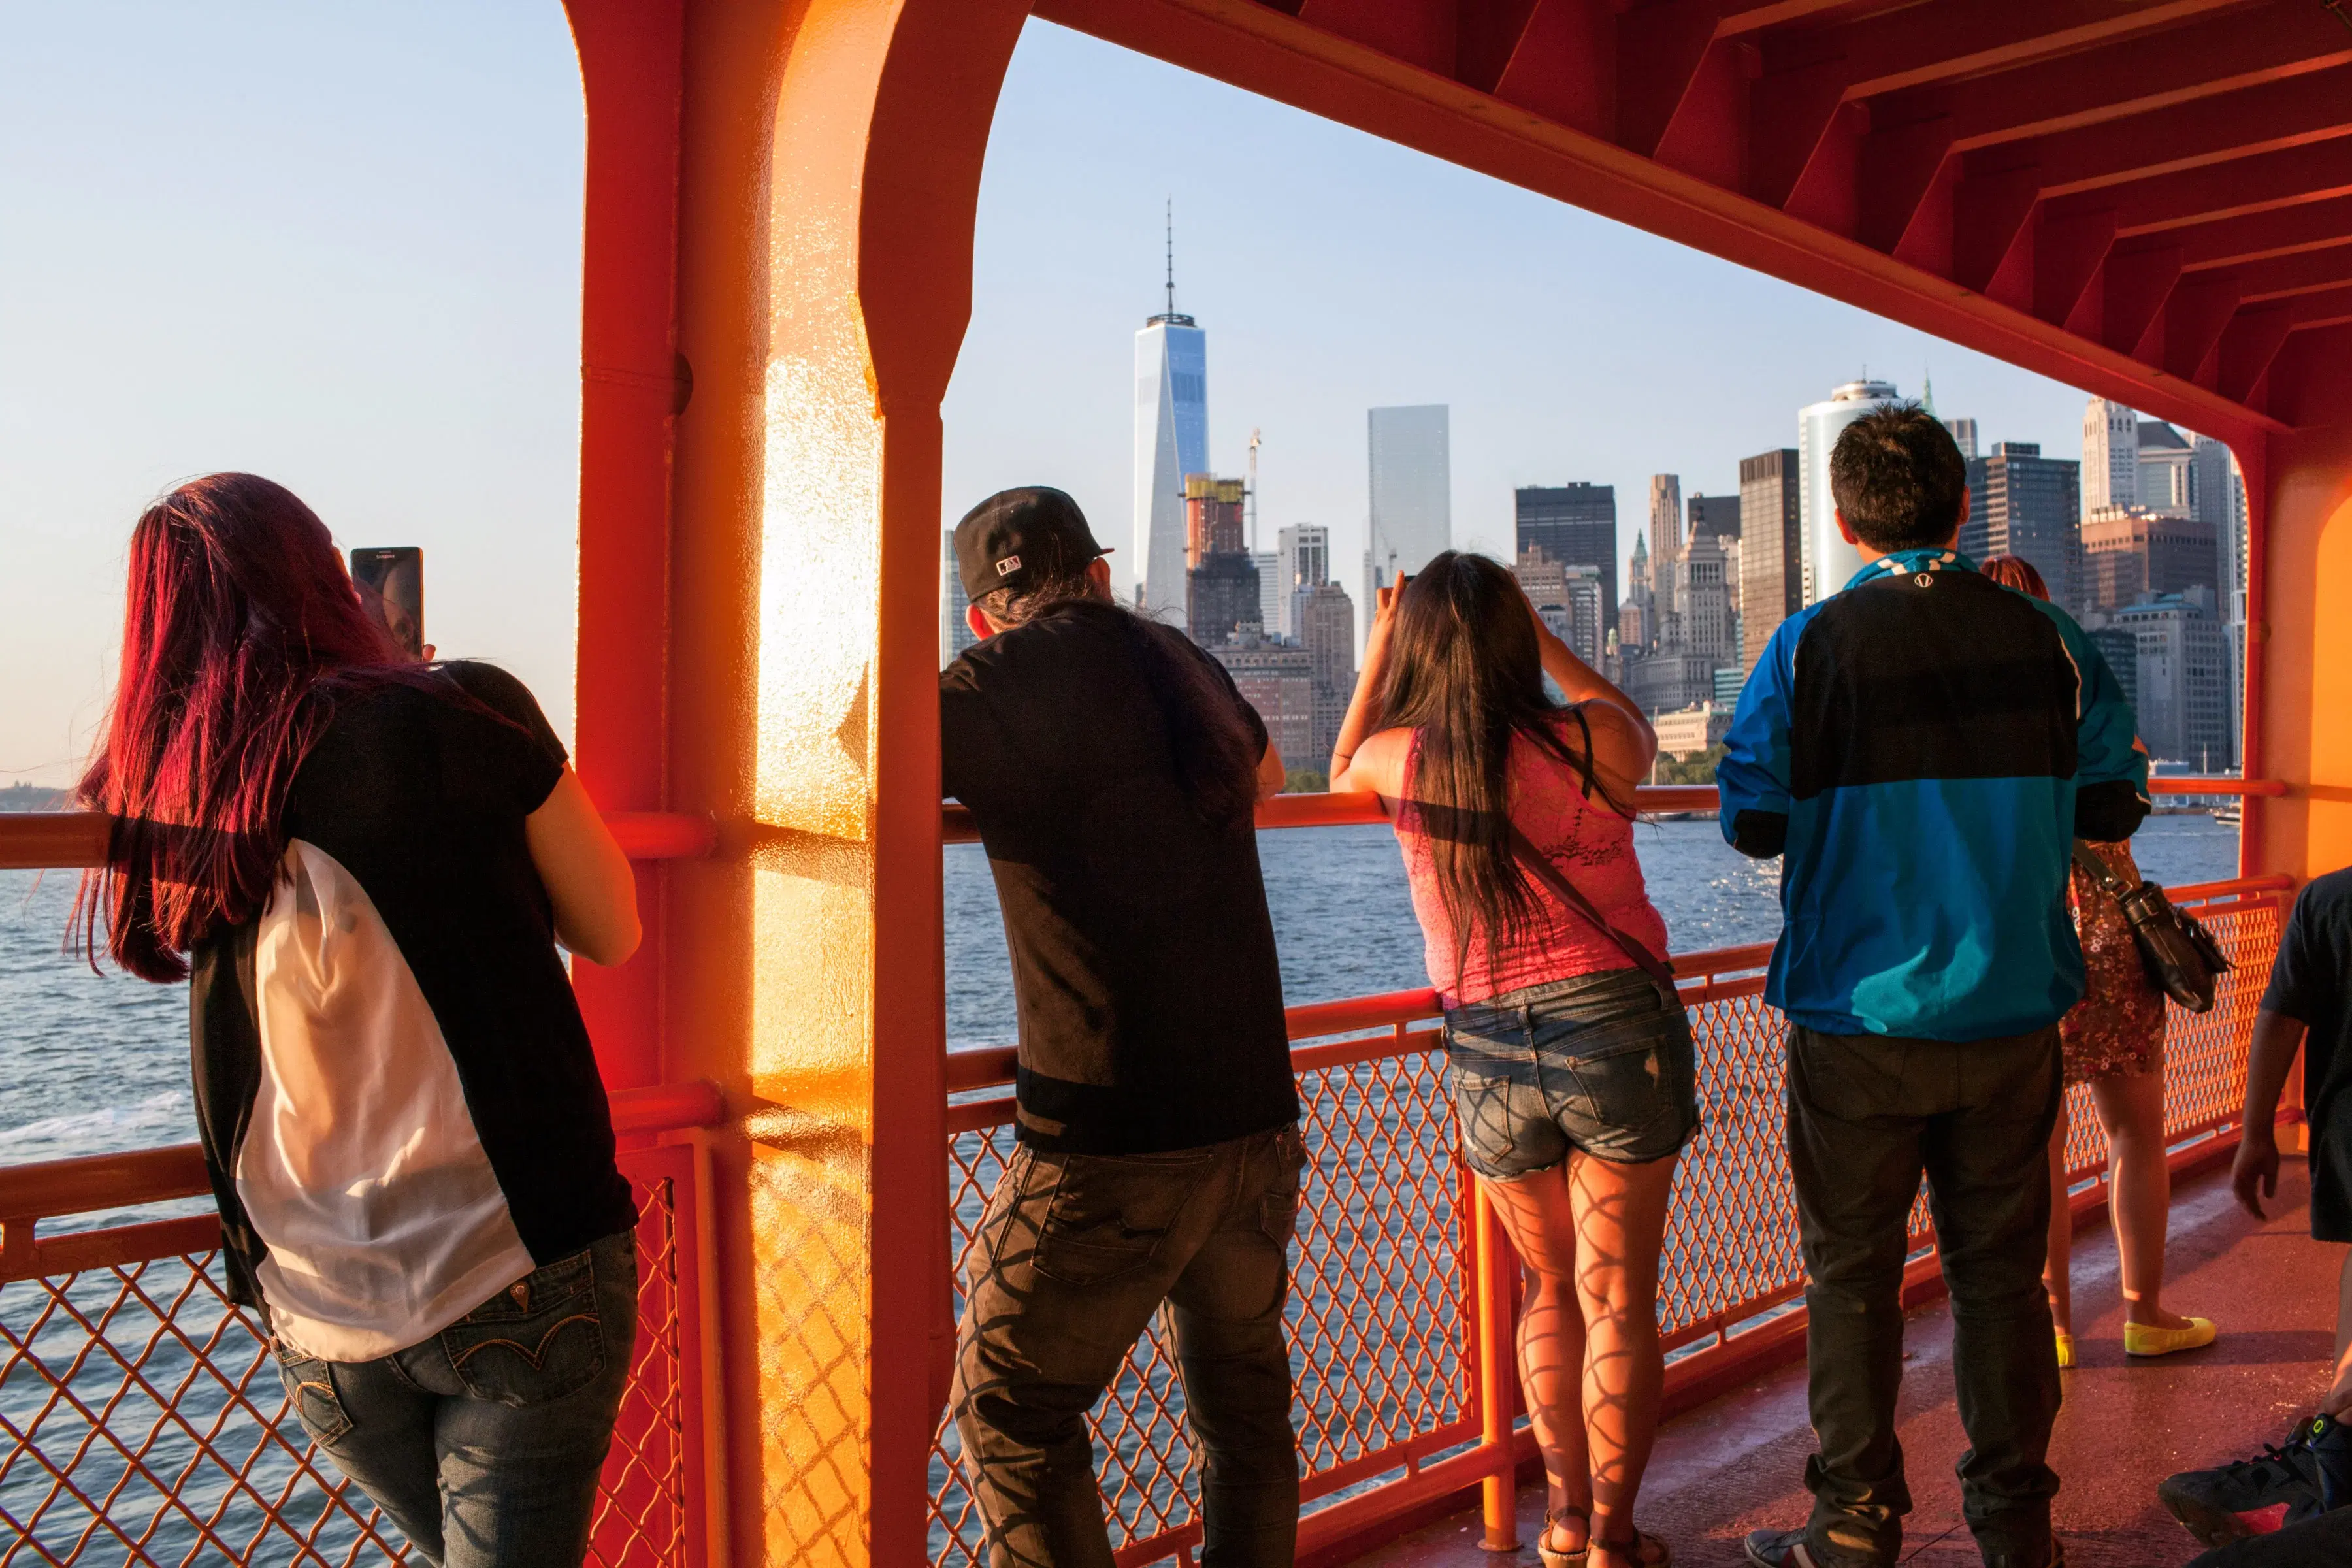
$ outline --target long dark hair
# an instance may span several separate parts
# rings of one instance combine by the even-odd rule
[[[107,866],[84,875],[74,914],[81,946],[95,963],[101,912],[109,954],[129,973],[157,982],[184,978],[187,951],[219,925],[248,920],[266,905],[284,847],[280,819],[293,774],[328,722],[333,689],[364,679],[425,682],[364,610],[325,525],[301,500],[280,485],[251,474],[219,473],[187,482],[147,508],[131,532],[123,638],[117,685],[102,736],[75,793],[81,805],[115,816]]]
[[[1015,627],[1052,610],[1083,603],[1118,618],[1134,664],[1160,714],[1179,784],[1196,816],[1215,833],[1242,831],[1254,823],[1259,749],[1233,696],[1214,674],[1207,657],[1181,632],[1104,598],[1082,565],[1077,571],[1048,576],[1022,590],[996,589],[978,602],[984,612],[1000,626]]]
[[[1507,569],[1481,555],[1449,551],[1438,555],[1407,584],[1391,633],[1385,681],[1378,696],[1378,728],[1408,727],[1416,731],[1405,823],[1429,840],[1438,893],[1457,937],[1457,963],[1467,955],[1467,933],[1474,924],[1487,931],[1490,961],[1503,948],[1533,936],[1538,904],[1511,845],[1509,763],[1515,742],[1523,739],[1577,774],[1581,791],[1623,812],[1595,775],[1588,744],[1581,752],[1562,734],[1561,709],[1546,691],[1536,633],[1525,595]]]

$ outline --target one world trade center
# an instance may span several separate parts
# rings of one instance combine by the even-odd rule
[[[1137,334],[1134,471],[1134,543],[1141,608],[1147,616],[1181,627],[1188,624],[1185,477],[1210,471],[1206,416],[1205,335],[1192,317],[1174,310],[1171,243],[1166,310],[1151,317]]]

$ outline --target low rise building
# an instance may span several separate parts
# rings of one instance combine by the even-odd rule
[[[1653,721],[1660,753],[1679,758],[1701,753],[1722,741],[1730,727],[1732,711],[1711,700],[1655,716]]]

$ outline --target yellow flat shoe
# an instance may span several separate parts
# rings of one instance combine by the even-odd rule
[[[2071,1333],[2063,1329],[2055,1331],[2055,1344],[2057,1365],[2062,1370],[2072,1369],[2075,1365],[2074,1341]]]
[[[2126,1322],[2124,1326],[2124,1348],[2127,1356],[2156,1357],[2203,1347],[2214,1342],[2218,1331],[2212,1321],[2199,1317],[2190,1317],[2185,1328],[2172,1329]]]

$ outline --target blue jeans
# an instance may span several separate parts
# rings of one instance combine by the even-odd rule
[[[636,1320],[636,1264],[633,1236],[620,1232],[525,1277],[436,1336],[371,1362],[330,1363],[273,1340],[287,1393],[313,1438],[437,1568],[577,1568],[585,1555],[598,1482],[630,1368]]]

